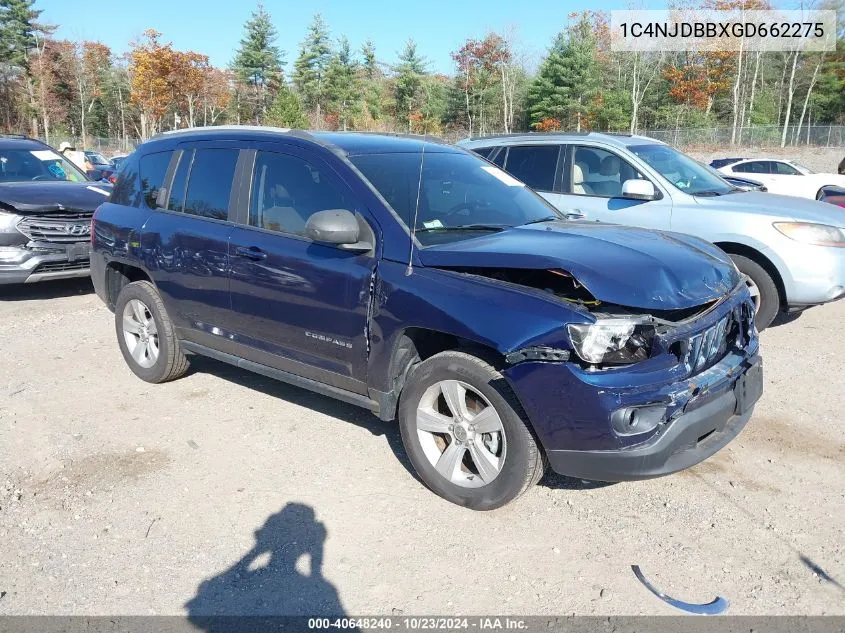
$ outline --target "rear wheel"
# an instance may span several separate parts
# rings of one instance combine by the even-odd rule
[[[182,351],[171,322],[165,311],[163,302],[152,284],[147,281],[138,281],[126,285],[120,292],[115,305],[115,324],[119,346],[126,362],[135,375],[148,382],[157,383],[169,381],[180,377],[188,370],[189,361]]]
[[[756,318],[757,328],[761,331],[770,325],[776,316],[780,308],[781,299],[777,286],[772,277],[762,266],[753,260],[740,255],[729,254],[741,273],[745,274],[747,284],[756,308]]]
[[[514,394],[501,374],[485,361],[466,353],[449,351],[438,354],[419,364],[411,373],[402,392],[399,414],[400,427],[404,446],[419,476],[430,489],[451,502],[477,510],[491,510],[507,504],[537,482],[545,471],[544,458]]]

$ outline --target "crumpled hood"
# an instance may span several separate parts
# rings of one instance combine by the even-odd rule
[[[481,237],[428,247],[418,253],[424,266],[457,268],[466,267],[530,269],[561,269],[571,274],[599,300],[628,307],[657,310],[687,309],[717,299],[732,289],[739,282],[739,276],[729,257],[714,245],[693,236],[591,222],[551,222],[510,229]]]
[[[23,214],[59,212],[69,210],[93,212],[98,206],[107,200],[113,186],[109,184],[95,182],[39,181],[28,181],[26,182],[0,183],[0,207]]]
[[[774,194],[766,192],[750,191],[711,197],[696,196],[695,201],[702,207],[710,207],[723,211],[729,211],[733,210],[743,213],[754,213],[779,219],[822,223],[836,226],[845,227],[845,214],[835,206],[828,203],[799,197]]]

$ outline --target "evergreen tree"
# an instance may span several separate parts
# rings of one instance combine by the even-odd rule
[[[395,89],[396,113],[397,119],[411,131],[412,125],[411,114],[420,108],[419,95],[425,70],[425,59],[418,55],[416,44],[413,39],[409,39],[399,57]]]
[[[374,44],[371,40],[367,40],[362,46],[361,51],[363,59],[363,72],[365,83],[363,91],[363,98],[367,112],[373,121],[377,121],[381,118],[383,110],[381,84],[381,73],[379,69],[376,57]]]
[[[35,33],[39,30],[35,22],[43,11],[32,8],[36,0],[0,0],[0,63],[19,68],[27,68],[28,51],[36,47]]]
[[[339,48],[337,52],[332,58],[326,70],[326,90],[329,109],[338,115],[338,124],[341,129],[347,130],[352,118],[361,112],[362,91],[359,74],[360,66],[353,56],[348,39],[344,37],[339,40]]]
[[[563,126],[571,126],[580,131],[585,123],[585,118],[597,89],[598,69],[594,54],[595,48],[595,39],[588,22],[583,19],[566,33],[558,35],[547,57],[540,66],[538,73],[528,92],[527,105],[533,127],[547,128],[546,122],[556,120]]]
[[[326,103],[326,95],[325,76],[331,57],[331,49],[328,29],[321,15],[317,13],[308,29],[305,40],[301,44],[299,56],[295,62],[293,80],[307,110],[315,110],[318,118],[318,123],[322,125],[322,118]]]
[[[265,122],[270,125],[289,128],[308,128],[308,121],[301,103],[297,95],[287,87],[283,86],[278,92],[266,115]]]
[[[369,81],[373,81],[377,79],[380,73],[379,72],[377,64],[374,45],[371,40],[367,40],[362,46],[361,51],[363,59],[363,65],[365,77]]]
[[[282,80],[283,52],[276,46],[277,32],[268,13],[260,2],[243,28],[245,32],[231,65],[232,70],[242,82],[252,87],[256,108],[254,113],[256,122],[260,122],[261,117],[266,111],[270,96]]]

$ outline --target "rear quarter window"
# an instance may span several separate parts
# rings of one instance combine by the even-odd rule
[[[140,160],[140,188],[141,198],[146,206],[151,209],[157,208],[156,201],[157,196],[160,189],[163,185],[168,167],[173,153],[172,151],[165,151],[143,155]]]
[[[126,206],[138,206],[140,197],[139,168],[139,154],[133,153],[127,158],[119,171],[117,180],[111,194],[110,201],[115,204]]]

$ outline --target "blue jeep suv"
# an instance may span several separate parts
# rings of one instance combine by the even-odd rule
[[[511,501],[540,479],[548,463],[558,473],[591,480],[616,481],[656,477],[692,466],[724,447],[744,427],[763,388],[753,304],[745,283],[727,255],[708,243],[690,236],[568,220],[519,181],[471,152],[424,138],[349,133],[303,132],[269,128],[219,127],[167,133],[143,144],[127,159],[109,201],[96,210],[92,228],[92,278],[98,294],[114,313],[118,343],[128,365],[138,377],[157,384],[185,374],[191,354],[205,355],[370,409],[383,420],[398,419],[407,454],[423,482],[447,500],[475,509],[493,509]]]

